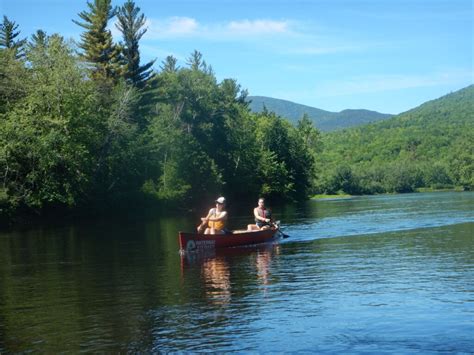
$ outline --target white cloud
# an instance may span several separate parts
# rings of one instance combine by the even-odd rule
[[[172,17],[165,19],[150,19],[146,21],[147,32],[144,36],[144,40],[195,39],[217,41],[247,42],[258,41],[260,45],[275,53],[286,55],[296,55],[307,56],[324,55],[337,53],[362,51],[381,44],[376,43],[358,42],[354,40],[344,40],[333,36],[309,35],[307,30],[306,25],[290,20],[252,19],[234,20],[226,22],[202,23],[191,17]]]
[[[284,55],[313,56],[352,52],[358,52],[390,45],[386,42],[379,43],[357,40],[342,34],[334,35],[330,29],[319,26],[314,28],[315,24],[302,23],[294,20],[251,19],[234,20],[223,22],[202,23],[191,17],[170,17],[163,19],[147,19],[145,25],[147,31],[142,39],[146,41],[161,40],[198,40],[238,42],[246,43],[257,42],[259,46],[264,47],[270,52]],[[115,39],[120,41],[120,33],[113,24],[112,31]]]
[[[172,34],[191,34],[195,32],[198,28],[198,24],[196,20],[192,18],[184,17],[175,17],[171,19],[169,29],[168,27],[168,32]]]
[[[148,29],[147,36],[158,37],[176,37],[191,36],[197,33],[199,29],[199,24],[195,19],[187,17],[172,17],[165,20],[158,21],[154,20],[147,20],[146,25]]]
[[[288,21],[277,21],[264,19],[231,21],[228,22],[204,24],[197,21],[196,19],[188,17],[173,17],[165,19],[151,19],[147,20],[146,26],[148,30],[143,39],[163,39],[186,38],[200,38],[212,40],[240,40],[245,39],[242,35],[262,36],[267,35],[286,34],[291,33],[290,26]]]
[[[240,21],[232,21],[226,25],[228,32],[234,34],[246,34],[250,35],[269,34],[275,34],[279,33],[282,34],[290,32],[289,25],[287,21],[261,20],[242,20]]]

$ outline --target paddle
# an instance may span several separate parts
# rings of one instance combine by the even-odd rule
[[[197,228],[198,235],[199,234],[203,234],[206,226],[208,222],[206,221],[202,221],[202,222]]]
[[[281,234],[284,239],[289,238],[290,236],[282,232],[280,228],[280,221],[278,220],[279,221],[272,222],[272,226],[276,228]]]

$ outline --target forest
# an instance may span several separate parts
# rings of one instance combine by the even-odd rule
[[[331,194],[339,191],[349,194],[400,193],[416,191],[421,188],[432,189],[451,189],[472,190],[474,186],[474,154],[472,142],[474,142],[474,85],[465,88],[424,104],[387,120],[359,127],[323,135],[321,152],[317,157],[318,172],[314,188],[322,192]]]
[[[222,193],[230,201],[255,200],[260,195],[278,201],[305,199],[311,192],[314,163],[313,148],[318,131],[308,121],[295,126],[271,112],[251,113],[246,100],[247,93],[234,78],[217,81],[212,68],[197,49],[191,53],[185,65],[178,66],[176,58],[169,56],[159,65],[154,61],[143,63],[140,57],[140,40],[145,33],[145,16],[134,2],[129,0],[117,8],[112,7],[111,0],[94,0],[73,20],[83,31],[79,43],[66,39],[59,33],[48,34],[39,29],[31,38],[22,38],[20,24],[4,15],[0,30],[0,205],[0,213],[5,219],[20,213],[43,213],[74,209],[100,209],[137,204],[191,207],[203,203],[207,204]],[[123,40],[115,44],[109,27],[113,18]]]
[[[254,201],[259,196],[265,196],[273,202],[298,201],[319,193],[372,194],[390,192],[411,192],[421,187],[473,189],[472,120],[473,86],[381,122],[330,133],[321,133],[305,115],[295,124],[265,109],[259,113],[250,112],[247,91],[233,78],[217,81],[214,71],[197,49],[192,52],[184,65],[180,66],[176,58],[169,56],[157,64],[155,60],[144,63],[140,56],[140,40],[146,32],[144,15],[134,1],[128,0],[121,6],[113,7],[110,0],[94,0],[85,4],[85,8],[74,21],[83,31],[79,42],[64,38],[60,33],[48,34],[41,29],[29,38],[22,38],[20,24],[4,15],[0,30],[0,214],[6,220],[22,213],[44,214],[48,212],[97,208],[103,210],[122,206],[153,205],[179,208],[206,205],[218,195],[224,194],[229,201]],[[113,20],[122,37],[118,43],[114,42],[110,29]]]

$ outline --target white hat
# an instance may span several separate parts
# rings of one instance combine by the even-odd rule
[[[215,202],[220,204],[224,204],[225,203],[225,199],[224,197],[221,197],[217,198]]]

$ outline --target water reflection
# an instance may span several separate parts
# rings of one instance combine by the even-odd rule
[[[197,253],[186,253],[181,256],[181,275],[185,287],[187,283],[195,283],[198,274],[201,279],[201,286],[204,287],[204,293],[206,297],[212,304],[222,306],[231,302],[234,291],[240,294],[240,290],[233,290],[233,286],[237,285],[236,281],[237,279],[239,288],[246,285],[241,283],[245,279],[245,283],[263,286],[259,288],[255,288],[254,291],[261,290],[265,295],[268,287],[271,283],[271,274],[270,272],[272,260],[280,254],[281,246],[277,243],[268,243],[257,246],[223,249],[212,249]]]
[[[231,299],[231,292],[230,273],[229,266],[224,257],[205,260],[202,266],[202,272],[206,289],[206,295],[211,302],[217,305],[224,305],[229,303]]]
[[[262,285],[267,286],[269,283],[269,270],[271,259],[271,253],[268,251],[265,251],[257,253],[256,260],[257,276],[259,280]],[[265,290],[266,292],[266,287]]]
[[[233,352],[370,352],[379,351],[402,353],[418,349],[425,352],[470,352],[473,348],[474,317],[472,281],[474,277],[473,193],[375,197],[336,202],[311,202],[301,211],[290,206],[279,218],[289,227],[284,231],[292,236],[280,244],[212,251],[202,254],[178,255],[177,230],[190,230],[194,225],[186,218],[158,218],[152,221],[120,221],[0,234],[0,353],[31,352],[196,352],[200,351]],[[426,228],[430,224],[448,221],[444,227]],[[461,218],[468,223],[451,224]]]

